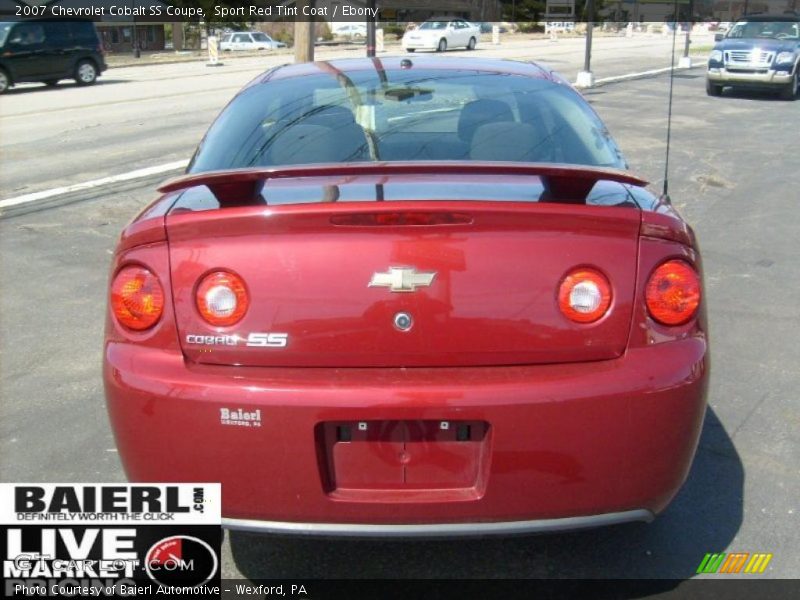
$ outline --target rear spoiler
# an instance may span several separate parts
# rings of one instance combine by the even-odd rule
[[[647,181],[620,169],[589,166],[545,163],[420,161],[416,162],[377,162],[318,164],[295,166],[225,170],[186,175],[167,181],[157,189],[163,193],[175,192],[198,186],[207,186],[221,204],[242,204],[262,202],[260,196],[264,183],[271,179],[326,177],[419,175],[494,175],[537,176],[544,179],[548,196],[554,200],[569,202],[584,202],[597,181],[604,180],[639,186],[647,185]]]

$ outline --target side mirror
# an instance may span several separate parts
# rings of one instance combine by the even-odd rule
[[[714,36],[714,38],[715,42],[719,42],[723,40],[724,38],[724,34],[720,33],[716,33]]]

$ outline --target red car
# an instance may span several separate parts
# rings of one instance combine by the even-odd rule
[[[104,356],[104,375],[108,409],[126,474],[132,481],[222,481],[224,525],[251,531],[357,536],[434,536],[549,531],[651,519],[666,507],[687,477],[702,425],[708,376],[708,345],[700,259],[693,232],[667,201],[647,191],[644,181],[632,174],[598,116],[567,82],[534,63],[417,57],[343,60],[276,67],[252,82],[233,99],[207,132],[185,175],[160,187],[161,196],[126,227],[113,259]]]

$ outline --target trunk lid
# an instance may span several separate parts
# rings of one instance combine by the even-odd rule
[[[180,339],[186,358],[197,363],[285,367],[383,367],[472,366],[558,363],[612,359],[624,353],[629,333],[635,285],[640,211],[630,208],[526,202],[449,201],[394,201],[390,202],[336,202],[275,206],[253,205],[198,212],[174,211],[167,217],[173,294]],[[610,312],[596,323],[576,324],[560,314],[556,291],[565,274],[577,266],[590,266],[603,272],[611,283],[613,298]],[[198,282],[208,272],[230,269],[244,279],[251,303],[243,319],[233,327],[211,327],[199,315],[193,296]],[[396,324],[399,313],[410,316],[413,325],[406,332]]]

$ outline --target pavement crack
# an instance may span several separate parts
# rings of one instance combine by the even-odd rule
[[[761,406],[769,395],[769,393],[765,393],[759,400],[748,412],[744,419],[736,428],[731,435],[731,440],[734,440],[741,429],[748,423],[752,416]]]

